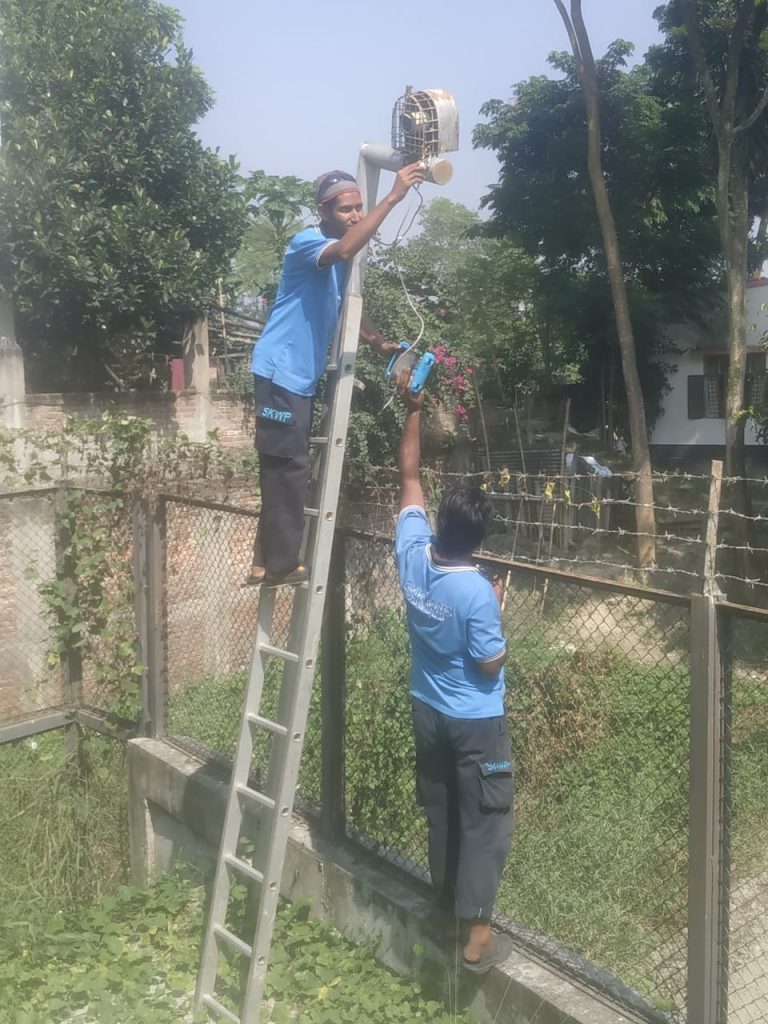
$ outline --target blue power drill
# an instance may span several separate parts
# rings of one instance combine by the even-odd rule
[[[405,370],[411,371],[410,391],[414,394],[420,393],[424,387],[436,362],[435,357],[431,352],[424,353],[416,364],[417,354],[412,351],[410,343],[405,340],[400,340],[400,351],[392,356],[385,371],[385,379],[390,382],[401,372]]]

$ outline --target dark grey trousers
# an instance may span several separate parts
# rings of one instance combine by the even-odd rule
[[[253,553],[253,565],[263,565],[271,576],[285,575],[299,565],[304,528],[304,508],[310,470],[309,441],[312,418],[312,398],[296,395],[262,377],[254,375],[254,390],[256,421],[256,448],[259,454],[259,472],[261,496],[261,509]]]
[[[438,905],[467,920],[490,919],[512,836],[514,823],[514,785],[510,742],[506,716],[478,719],[458,719],[447,716],[418,700],[413,700],[413,720],[416,744],[417,797],[427,816],[429,837],[429,867]]]

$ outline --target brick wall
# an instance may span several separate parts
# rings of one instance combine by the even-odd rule
[[[59,429],[68,415],[97,419],[105,410],[152,420],[160,436],[167,437],[182,431],[195,441],[204,441],[209,431],[216,430],[223,446],[234,448],[251,448],[253,441],[253,412],[241,402],[225,394],[201,395],[194,391],[176,391],[172,392],[128,392],[29,394],[26,398],[26,424],[31,429],[54,431]]]

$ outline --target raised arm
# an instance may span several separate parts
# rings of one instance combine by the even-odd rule
[[[424,507],[424,498],[419,476],[420,460],[420,417],[424,399],[424,392],[414,396],[408,388],[411,376],[409,371],[402,371],[397,378],[398,389],[406,404],[406,418],[401,441],[398,460],[400,484],[400,510],[412,506]]]
[[[370,344],[374,351],[379,355],[386,357],[390,356],[399,350],[399,344],[387,341],[367,314],[363,311],[361,320],[360,333],[360,337]]]
[[[424,180],[424,170],[420,161],[406,166],[397,172],[392,189],[369,213],[346,231],[344,235],[323,250],[318,261],[319,266],[326,266],[341,260],[349,260],[367,244],[381,225],[386,217],[397,204],[401,202],[412,186],[419,184]]]

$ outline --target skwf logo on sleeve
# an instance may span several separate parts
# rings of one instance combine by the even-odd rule
[[[284,423],[293,422],[293,413],[289,410],[280,410],[269,407],[263,407],[259,414],[263,418],[269,419],[277,422]]]

